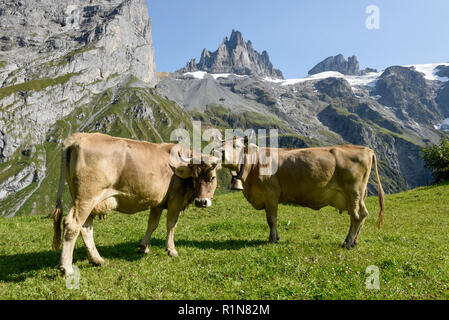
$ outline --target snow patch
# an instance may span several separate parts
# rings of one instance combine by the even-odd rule
[[[304,78],[280,80],[278,79],[265,78],[264,80],[269,82],[278,83],[283,86],[288,86],[306,82],[311,81],[315,81],[330,78],[342,78],[346,80],[352,87],[363,86],[374,87],[376,83],[382,72],[376,73],[378,72],[369,73],[365,75],[361,76],[354,76],[344,75],[338,72],[329,71],[313,75]]]
[[[449,63],[439,63],[435,64],[424,64],[412,65],[404,66],[408,68],[413,67],[416,71],[424,74],[425,79],[434,81],[438,81],[445,82],[449,81],[449,78],[445,77],[440,77],[435,74],[439,71],[435,68],[442,65],[445,66],[449,66]]]
[[[215,80],[219,79],[220,78],[224,78],[235,77],[240,78],[247,77],[243,75],[239,75],[230,73],[212,74],[209,73],[204,71],[197,71],[195,72],[189,72],[182,74],[185,76],[191,76],[196,79],[202,80],[208,75],[212,76]]]
[[[445,119],[441,125],[438,125],[434,126],[436,130],[449,131],[449,118]]]
[[[192,76],[193,78],[202,80],[206,76],[207,72],[201,71],[198,71],[194,72],[190,72],[184,73],[184,76]]]
[[[232,77],[241,78],[248,77],[245,75],[240,75],[229,73],[224,73],[222,74],[211,74],[212,78],[213,76],[216,81],[219,78],[227,78]]]

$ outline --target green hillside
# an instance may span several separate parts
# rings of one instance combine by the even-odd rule
[[[185,128],[191,131],[191,117],[181,108],[174,103],[159,96],[152,89],[135,86],[135,79],[130,79],[129,83],[122,87],[108,90],[95,96],[92,102],[84,104],[81,100],[74,112],[62,120],[58,121],[47,134],[46,140],[42,145],[34,146],[35,152],[25,152],[30,146],[18,150],[11,161],[0,165],[0,183],[15,175],[28,166],[33,165],[37,168],[47,167],[45,172],[40,172],[44,179],[34,179],[31,184],[0,202],[0,216],[21,215],[32,215],[50,211],[54,203],[57,190],[60,172],[61,142],[71,134],[78,131],[87,132],[100,132],[119,137],[123,137],[159,143],[170,141],[170,133],[177,128]],[[68,200],[68,190],[65,190],[64,199]]]
[[[216,196],[213,208],[205,210],[190,207],[180,219],[175,238],[180,258],[169,258],[164,251],[165,237],[165,218],[154,234],[149,255],[143,256],[137,254],[138,245],[146,229],[148,213],[133,215],[111,214],[108,219],[95,222],[95,236],[99,252],[109,262],[105,268],[89,266],[84,245],[79,238],[74,255],[74,264],[80,268],[80,286],[78,290],[69,290],[57,269],[60,252],[51,252],[52,225],[48,217],[42,215],[0,219],[0,299],[406,299],[449,299],[449,184],[422,188],[386,197],[385,229],[377,230],[378,199],[373,197],[366,200],[370,215],[362,232],[359,246],[349,252],[340,248],[349,227],[349,217],[345,214],[341,216],[334,209],[326,208],[319,212],[292,206],[280,206],[279,219],[280,244],[267,245],[268,231],[264,213],[255,211],[239,192]],[[380,290],[368,290],[364,284],[368,276],[365,271],[371,264],[380,268]]]

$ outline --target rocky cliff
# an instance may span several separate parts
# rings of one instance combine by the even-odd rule
[[[59,169],[59,148],[62,140],[75,131],[98,131],[120,136],[161,142],[168,140],[170,131],[179,126],[190,126],[190,118],[182,109],[160,97],[152,91],[156,80],[151,24],[145,0],[104,0],[96,1],[66,0],[57,1],[7,0],[0,3],[0,215],[47,213],[53,204]]]
[[[238,31],[233,30],[229,39],[226,37],[215,52],[211,52],[206,49],[203,50],[199,63],[194,59],[187,63],[186,67],[178,71],[178,73],[183,73],[199,71],[203,71],[216,74],[229,73],[240,75],[246,75],[262,77],[267,77],[275,79],[283,79],[282,71],[274,68],[266,51],[261,54],[253,48],[251,41],[245,42],[241,33]]]
[[[98,1],[93,4],[88,4],[84,1],[59,1],[57,6],[51,1],[40,1],[8,0],[0,5],[0,27],[2,31],[0,58],[2,65],[0,72],[0,97],[2,104],[0,111],[0,126],[3,136],[0,157],[3,161],[8,160],[20,146],[26,143],[36,144],[42,141],[49,126],[70,113],[81,102],[86,102],[95,94],[119,84],[125,74],[131,74],[151,85],[155,83],[156,78],[150,22],[144,0],[133,0]]]
[[[435,91],[433,87],[427,84],[424,75],[410,68],[397,66],[393,66],[386,69],[377,82],[373,94],[380,97],[378,102],[393,109],[397,117],[404,120],[413,121],[426,124],[434,124],[443,118],[442,112],[439,108],[435,100]]]
[[[338,72],[345,75],[361,75],[366,74],[372,72],[377,72],[377,70],[371,68],[363,69],[365,70],[360,70],[359,62],[356,56],[349,57],[347,61],[342,54],[337,55],[329,57],[318,64],[308,72],[309,75],[313,75],[318,74],[324,72],[333,71]]]

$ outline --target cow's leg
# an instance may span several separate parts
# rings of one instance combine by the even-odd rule
[[[178,253],[176,249],[175,248],[174,239],[174,235],[178,220],[179,214],[180,214],[180,210],[176,210],[172,209],[169,207],[167,215],[167,233],[166,246],[166,250],[171,257],[177,257]]]
[[[83,202],[85,203],[77,203],[70,211],[68,215],[64,220],[63,239],[62,250],[60,262],[60,269],[65,277],[74,273],[72,264],[73,258],[73,252],[75,244],[80,232],[82,227],[86,221],[90,214],[94,206],[89,203]]]
[[[357,235],[361,228],[361,227],[365,220],[367,215],[364,208],[363,210],[360,204],[363,202],[359,197],[355,197],[355,199],[350,202],[348,211],[350,216],[351,222],[350,228],[346,239],[342,246],[343,248],[350,249],[355,246],[356,239]]]
[[[69,213],[63,222],[63,236],[62,251],[60,261],[60,265],[59,269],[62,271],[63,275],[67,276],[73,274],[74,272],[72,265],[73,253],[75,243],[79,233],[75,219],[74,214],[75,216],[76,208],[72,207]]]
[[[357,231],[356,236],[354,240],[354,244],[357,245],[359,241],[359,237],[361,229],[362,229],[367,217],[369,213],[363,200],[362,200],[360,204],[359,216],[361,220],[360,224]]]
[[[145,235],[143,239],[140,244],[139,253],[145,254],[149,252],[149,245],[152,234],[155,231],[159,224],[160,218],[163,211],[163,209],[159,207],[151,209],[151,210],[148,222],[147,230]]]
[[[270,228],[270,232],[269,241],[271,243],[278,243],[279,239],[279,238],[277,230],[277,217],[278,207],[277,203],[275,204],[274,203],[267,205],[265,209],[267,221]]]
[[[91,214],[84,224],[81,229],[81,233],[82,237],[87,249],[88,258],[91,264],[98,266],[102,265],[106,264],[105,263],[104,259],[102,259],[95,245],[93,235],[93,224],[94,216],[92,215]]]
[[[356,227],[356,221],[355,216],[351,211],[350,216],[350,218],[351,222],[349,231],[344,243],[343,243],[342,247],[348,249],[348,250],[355,246]]]

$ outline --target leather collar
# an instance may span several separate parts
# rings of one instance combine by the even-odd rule
[[[246,157],[247,156],[243,155],[243,164],[241,166],[237,176],[233,176],[233,182],[236,178],[237,179],[241,180],[244,174],[245,169],[247,161]]]

